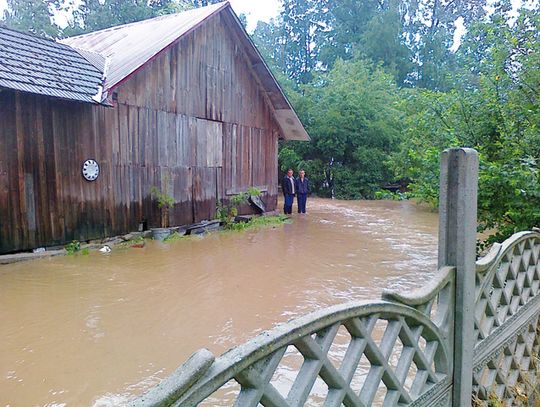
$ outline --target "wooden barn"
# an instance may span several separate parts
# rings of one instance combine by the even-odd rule
[[[308,140],[308,136],[294,111],[229,4],[224,3],[112,28],[55,42],[0,27],[0,254],[115,235],[135,230],[145,221],[151,226],[160,226],[160,211],[149,192],[154,186],[174,197],[175,204],[170,214],[171,224],[179,225],[215,218],[216,204],[253,186],[263,190],[263,199],[271,211],[276,207],[278,190],[277,139]]]

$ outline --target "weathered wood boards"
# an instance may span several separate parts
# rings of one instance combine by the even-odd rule
[[[273,118],[272,109],[254,77],[242,47],[231,37],[223,16],[217,15],[161,53],[116,90],[114,107],[108,108],[4,90],[0,92],[0,253],[64,243],[71,240],[86,240],[135,230],[144,219],[151,225],[159,225],[160,213],[150,196],[150,187],[156,186],[172,195],[176,203],[170,215],[172,224],[183,224],[214,218],[216,203],[253,185],[265,189],[263,198],[270,211],[277,204],[277,143],[279,128]],[[82,162],[91,158],[100,164],[100,177],[94,182],[85,181],[81,174]]]

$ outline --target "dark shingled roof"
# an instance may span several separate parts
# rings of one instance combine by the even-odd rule
[[[103,71],[97,68],[103,66],[103,58],[95,54],[91,60],[88,55],[83,56],[74,49],[66,45],[3,27],[0,27],[0,88],[4,88],[76,101],[96,103],[101,102],[101,88],[103,76]]]

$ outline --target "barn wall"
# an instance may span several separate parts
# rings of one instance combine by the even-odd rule
[[[264,198],[270,210],[277,204],[277,147],[278,129],[272,118],[271,109],[261,93],[240,49],[236,46],[221,16],[216,16],[166,51],[118,88],[117,102],[114,108],[101,107],[10,91],[0,91],[0,253],[108,236],[135,230],[141,220],[147,220],[150,226],[159,226],[160,213],[150,196],[150,188],[155,185],[167,190],[176,200],[170,223],[179,224],[214,218],[217,199],[224,199],[253,185],[265,189]],[[100,177],[94,182],[86,182],[81,174],[81,164],[91,157],[100,163]]]
[[[86,183],[81,174],[81,165],[85,159],[99,157],[102,173],[109,174],[111,170],[110,146],[106,137],[97,137],[94,128],[95,112],[90,105],[59,101],[40,96],[4,91],[0,93],[0,253],[48,245],[60,244],[75,239],[80,240],[109,235],[113,232],[111,217],[117,210],[110,196],[108,182]]]
[[[186,156],[186,160],[159,161],[158,165],[166,174],[172,166],[181,169],[192,177],[192,197],[178,196],[177,199],[194,199],[196,203],[193,213],[193,221],[214,217],[216,201],[246,190],[252,185],[264,190],[263,196],[270,210],[275,209],[277,202],[277,143],[279,129],[273,118],[272,109],[252,72],[240,43],[235,37],[236,33],[224,15],[216,15],[168,49],[136,73],[117,89],[117,105],[140,116],[165,115],[169,123],[175,122],[188,123],[177,126],[169,125],[168,130],[160,132],[160,150],[175,151],[178,156]],[[182,210],[176,210],[173,218],[176,223],[183,221]],[[132,131],[130,126],[130,137],[141,139],[141,129]]]

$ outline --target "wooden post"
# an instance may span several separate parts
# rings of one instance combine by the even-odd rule
[[[439,223],[439,251],[438,262],[439,268],[445,266],[456,266],[456,290],[454,316],[453,343],[454,358],[453,379],[453,398],[452,407],[466,407],[471,406],[472,389],[472,375],[474,342],[474,309],[477,212],[478,156],[476,150],[464,148],[456,148],[444,151],[441,156]]]

